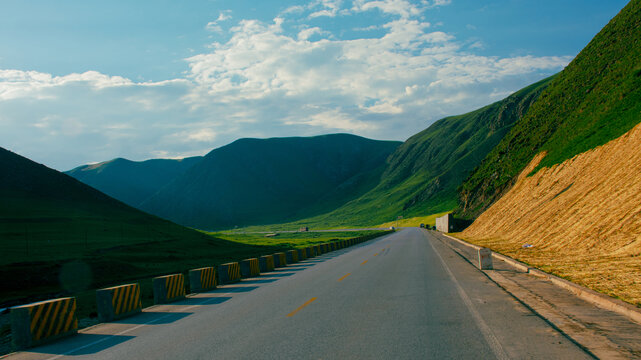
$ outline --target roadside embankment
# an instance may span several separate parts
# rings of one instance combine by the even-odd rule
[[[641,307],[641,151],[641,125],[638,125],[626,134],[604,145],[576,156],[558,165],[542,169],[529,175],[546,154],[538,154],[520,175],[514,186],[459,236],[474,244],[486,247],[595,290]]]

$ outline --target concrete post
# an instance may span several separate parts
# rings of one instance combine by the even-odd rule
[[[479,269],[484,270],[492,270],[493,268],[492,257],[492,253],[490,249],[486,248],[479,248],[478,251]]]

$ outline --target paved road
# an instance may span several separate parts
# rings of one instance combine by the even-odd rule
[[[482,273],[423,229],[406,229],[399,232],[352,247],[307,260],[289,267],[172,304],[152,307],[139,316],[93,327],[74,337],[15,356],[21,359],[83,358],[100,359],[357,359],[476,359],[541,358],[585,359],[590,356],[494,284]]]

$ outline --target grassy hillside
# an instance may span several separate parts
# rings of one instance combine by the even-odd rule
[[[214,150],[142,205],[143,210],[185,225],[212,230],[259,224],[281,223],[328,212],[373,188],[379,181],[387,156],[399,146],[399,142],[371,140],[349,134],[336,134],[305,138],[242,139],[223,147]]]
[[[178,160],[166,159],[154,159],[140,162],[119,158],[97,164],[80,166],[65,173],[98,190],[135,208],[190,167],[199,161],[203,157],[192,157]]]
[[[144,307],[153,304],[151,277],[172,273],[185,273],[190,269],[269,254],[310,243],[361,236],[376,237],[386,232],[340,233],[323,233],[319,238],[317,233],[294,234],[290,237],[270,240],[263,237],[228,236],[232,241],[222,239],[180,226],[139,211],[111,198],[71,177],[51,169],[4,149],[0,149],[0,216],[0,308],[64,296],[75,296],[78,300],[77,312],[82,327],[97,323],[95,289],[132,282],[140,282]],[[9,350],[8,344],[10,327],[6,322],[0,325],[0,355]]]
[[[70,177],[6,150],[0,148],[0,200],[0,287],[2,291],[0,298],[0,308],[26,299],[45,298],[93,287],[120,282],[185,266],[183,256],[193,263],[201,263],[208,259],[231,257],[258,251],[255,247],[219,240],[193,230],[185,228],[134,209]],[[80,285],[67,288],[60,280],[61,273],[68,264],[74,266],[79,262],[85,265],[75,275],[82,280]],[[186,252],[198,253],[198,255],[182,256]]]
[[[498,199],[514,182],[517,176],[538,152],[546,151],[547,155],[533,171],[559,163],[578,154],[604,144],[626,133],[640,121],[641,105],[641,1],[633,0],[622,10],[550,84],[533,105],[527,114],[488,155],[460,188],[460,204],[458,213],[464,217],[474,218]]]
[[[538,154],[519,176],[515,185],[495,203],[478,217],[461,235],[465,239],[500,252],[598,291],[617,297],[641,307],[641,212],[641,123],[626,134],[604,145],[578,155],[558,165],[542,168],[533,175],[527,176],[537,166],[545,153]],[[524,248],[524,243],[532,246]]]
[[[366,194],[327,214],[292,224],[292,227],[305,223],[315,227],[328,227],[366,225],[373,225],[395,220],[397,216],[412,217],[449,211],[457,206],[457,188],[468,175],[526,112],[530,106],[552,79],[548,78],[521,90],[503,100],[466,114],[444,118],[438,121],[425,130],[411,137],[391,154],[387,161],[387,166],[378,185]]]

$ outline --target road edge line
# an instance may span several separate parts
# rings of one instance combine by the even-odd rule
[[[439,252],[428,238],[428,243],[439,259],[449,277],[451,278],[456,287],[457,291],[463,302],[474,319],[482,334],[489,346],[492,350],[497,359],[511,359],[505,352],[502,346],[492,331],[475,308],[471,300],[443,259]]]

